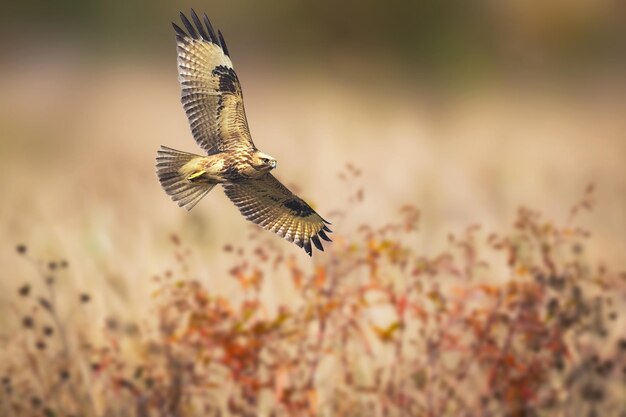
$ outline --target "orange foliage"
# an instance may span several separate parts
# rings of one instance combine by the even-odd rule
[[[417,252],[410,243],[418,230],[419,210],[405,205],[397,221],[377,228],[365,224],[353,232],[343,231],[313,265],[303,267],[296,256],[284,254],[278,246],[262,242],[248,254],[229,245],[223,249],[237,260],[230,273],[244,295],[241,300],[228,299],[185,277],[185,248],[179,237],[172,237],[181,271],[159,280],[155,298],[157,325],[144,333],[126,334],[117,323],[106,326],[107,338],[99,346],[85,342],[82,353],[91,365],[87,373],[78,372],[80,365],[68,353],[46,356],[58,359],[57,363],[37,354],[37,339],[24,339],[26,358],[39,367],[67,367],[78,385],[93,386],[106,398],[106,413],[88,415],[271,416],[479,416],[580,415],[581,410],[609,413],[625,401],[613,387],[624,383],[622,373],[626,366],[626,339],[615,340],[618,302],[611,302],[620,278],[579,255],[590,234],[569,222],[566,227],[545,222],[538,212],[520,208],[512,233],[483,235],[478,225],[457,236],[452,234],[444,251],[430,256]],[[71,390],[24,375],[15,366],[2,364],[4,393],[0,398],[0,410],[11,410],[10,416],[57,415],[59,410],[78,413],[80,401]],[[273,307],[263,297],[261,289],[278,276],[286,276],[293,285],[293,304]],[[18,293],[36,306],[39,315],[55,315],[53,302],[37,300],[23,286]],[[142,346],[142,355],[136,360],[125,357],[121,346],[127,338]],[[50,400],[49,414],[37,402],[20,401],[17,396]],[[592,197],[588,192],[573,214],[592,205]],[[359,177],[356,168],[348,167],[344,179]],[[361,189],[349,200],[356,204],[365,198]],[[31,333],[33,317],[22,321]]]

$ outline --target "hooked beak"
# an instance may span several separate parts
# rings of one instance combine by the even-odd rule
[[[276,160],[272,160],[270,166],[271,164],[271,166],[273,169],[277,167],[277,162]]]

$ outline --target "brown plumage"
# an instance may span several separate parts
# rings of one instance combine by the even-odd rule
[[[329,224],[305,202],[290,191],[269,172],[276,167],[276,160],[255,147],[250,134],[245,113],[241,86],[232,65],[226,45],[221,32],[215,32],[206,14],[200,19],[192,9],[192,22],[181,12],[181,20],[186,30],[173,23],[177,43],[179,79],[182,91],[182,103],[188,118],[194,139],[208,155],[203,157],[162,146],[157,153],[156,164],[158,179],[167,194],[182,207],[191,210],[216,184],[222,184],[226,194],[247,219],[305,249],[312,256],[312,244],[320,250],[324,250],[320,238],[330,241],[326,233],[332,231],[325,225]]]

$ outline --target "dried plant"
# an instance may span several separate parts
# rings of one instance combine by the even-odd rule
[[[256,247],[248,250],[226,246],[223,254],[234,259],[230,274],[240,288],[241,299],[228,299],[188,276],[187,258],[190,252],[176,235],[171,238],[179,268],[155,279],[154,303],[156,320],[149,327],[109,320],[97,342],[79,329],[67,327],[58,312],[54,289],[58,273],[68,267],[67,262],[50,262],[45,266],[32,260],[25,245],[16,250],[36,265],[45,292],[39,296],[32,284],[23,284],[16,293],[15,313],[23,329],[4,344],[11,357],[1,362],[0,409],[5,416],[426,416],[623,416],[626,405],[626,337],[618,326],[625,277],[589,261],[585,253],[590,233],[575,225],[581,209],[592,209],[594,192],[591,186],[564,225],[549,222],[539,213],[522,207],[510,232],[487,234],[474,225],[459,235],[450,235],[447,249],[431,257],[418,252],[412,243],[419,227],[419,209],[409,205],[400,208],[396,221],[375,227],[364,225],[353,231],[338,231],[334,244],[311,265],[303,268],[294,255],[287,255],[270,239],[264,240],[255,233]],[[277,275],[289,276],[294,296],[290,302],[274,308],[262,290]],[[365,200],[364,191],[357,186],[361,171],[350,165],[340,176],[357,191],[349,195],[347,208],[333,213],[339,220]],[[76,295],[78,309],[91,300],[91,294]],[[135,347],[134,355],[123,346],[131,340]]]

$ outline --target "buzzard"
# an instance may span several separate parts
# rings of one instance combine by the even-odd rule
[[[194,139],[208,155],[202,156],[161,146],[156,156],[156,172],[162,188],[180,206],[190,210],[217,184],[221,184],[226,194],[245,218],[297,245],[305,250],[308,255],[312,256],[312,245],[323,251],[321,240],[331,241],[326,232],[331,232],[326,221],[304,201],[294,194],[270,173],[277,165],[276,159],[258,150],[252,140],[245,115],[241,85],[233,68],[229,52],[221,32],[215,32],[205,13],[202,19],[191,9],[192,22],[181,12],[180,16],[186,31],[172,22],[176,34],[178,71],[182,94],[181,101],[189,121]]]

